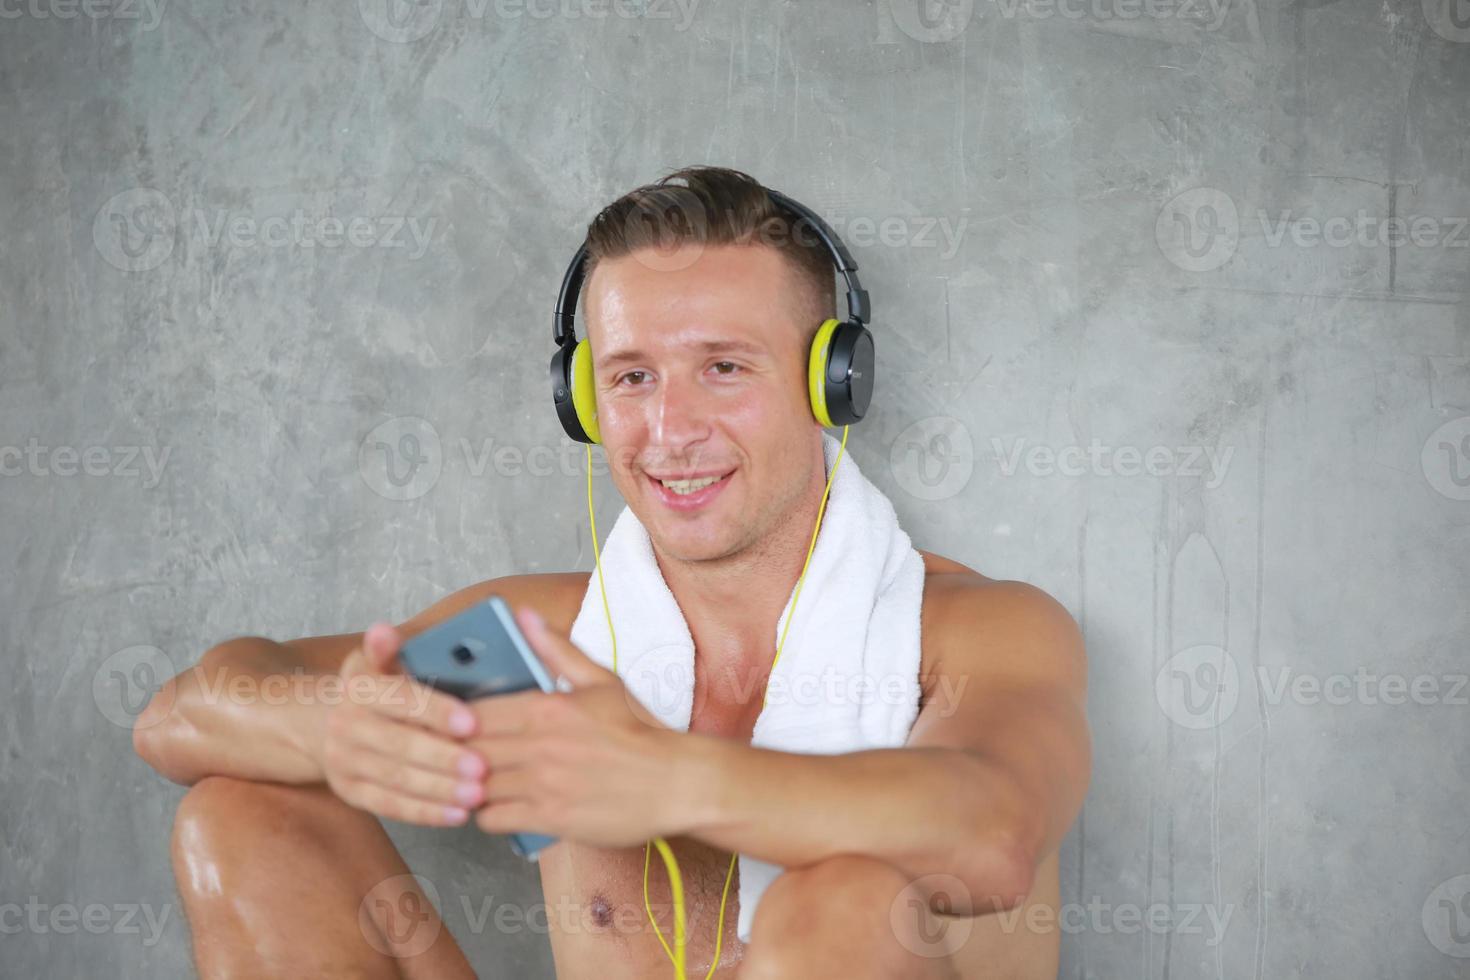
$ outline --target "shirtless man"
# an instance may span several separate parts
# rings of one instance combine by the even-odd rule
[[[614,483],[649,533],[658,563],[696,642],[695,697],[689,733],[664,728],[567,638],[590,580],[587,572],[510,576],[467,587],[399,625],[283,642],[248,636],[220,644],[158,692],[135,726],[136,750],[165,777],[189,786],[176,817],[172,854],[201,976],[469,977],[475,974],[448,929],[432,929],[429,947],[358,916],[371,889],[418,889],[378,818],[441,826],[473,822],[488,834],[530,829],[559,837],[539,861],[557,977],[610,979],[672,976],[671,963],[643,908],[644,841],[665,836],[680,864],[688,913],[688,975],[727,977],[1055,977],[1058,965],[1058,847],[1080,809],[1091,773],[1083,642],[1070,615],[1044,592],[923,551],[921,710],[904,747],[826,756],[759,750],[748,745],[773,657],[776,625],[801,569],[825,484],[821,431],[807,399],[806,354],[817,324],[834,313],[831,259],[799,250],[798,238],[752,240],[745,220],[770,221],[760,186],[731,171],[695,167],[676,175],[731,222],[711,222],[702,241],[677,241],[653,257],[612,220],[594,222],[588,241],[594,261],[584,294],[602,441]],[[517,694],[467,704],[395,677],[401,642],[495,592],[509,600],[538,654],[575,689]],[[717,958],[715,924],[732,851],[786,867],[758,904],[749,944],[737,941],[738,881],[732,883]],[[240,677],[248,686],[303,670],[312,684],[354,683],[381,698],[210,699],[205,693]],[[720,471],[724,488],[696,510],[670,508],[653,476]],[[673,944],[669,883],[654,852],[648,893],[663,937]]]

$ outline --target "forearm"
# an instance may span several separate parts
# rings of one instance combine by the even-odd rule
[[[139,755],[164,777],[188,786],[209,775],[301,784],[324,780],[318,754],[336,675],[305,666],[300,655],[277,642],[259,637],[242,637],[211,649],[198,664],[178,675],[157,692],[134,725],[134,744]]]
[[[947,873],[963,881],[977,904],[988,906],[998,897],[1012,902],[1029,890],[1033,865],[1024,799],[1005,772],[970,752],[947,748],[908,748],[873,750],[837,755],[807,755],[752,748],[726,739],[678,733],[686,741],[678,751],[685,789],[675,791],[683,832],[718,847],[737,851],[786,867],[806,865],[840,853],[866,854],[884,859],[914,876]]]

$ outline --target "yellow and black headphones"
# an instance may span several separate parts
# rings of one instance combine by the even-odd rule
[[[780,193],[766,189],[773,203],[795,216],[791,231],[805,221],[826,246],[846,283],[846,320],[828,319],[821,324],[813,340],[808,359],[808,391],[813,415],[825,427],[843,426],[842,440],[824,489],[803,566],[797,580],[789,612],[779,634],[772,671],[781,658],[787,634],[812,557],[822,519],[847,440],[848,426],[864,417],[872,398],[875,360],[872,337],[866,326],[869,319],[869,297],[857,278],[857,264],[833,230],[816,213]],[[603,577],[593,503],[591,446],[600,442],[590,345],[575,339],[574,314],[585,273],[587,252],[585,240],[566,271],[554,315],[554,339],[558,348],[550,363],[554,404],[564,430],[573,439],[587,445],[587,504],[597,579],[612,645],[612,672],[618,673],[618,648]],[[647,916],[674,967],[676,980],[686,980],[687,922],[682,880],[675,854],[665,838],[651,839],[645,848],[643,888]],[[649,861],[656,847],[669,874],[674,910],[674,942],[671,948],[654,916],[648,889]],[[713,957],[706,980],[718,969],[726,907],[738,855],[732,852],[720,903]]]
[[[822,218],[805,206],[777,191],[765,190],[774,204],[795,216],[791,232],[805,222],[830,252],[837,270],[845,279],[847,319],[828,319],[819,327],[810,349],[808,367],[809,396],[813,414],[824,427],[844,426],[859,421],[866,413],[873,393],[875,364],[874,344],[869,328],[869,296],[857,277],[857,265],[843,242]],[[601,444],[590,348],[586,340],[577,341],[574,329],[575,312],[585,273],[587,250],[585,242],[576,253],[565,274],[554,313],[553,334],[557,349],[551,360],[550,371],[554,404],[563,428],[573,440],[588,444]]]

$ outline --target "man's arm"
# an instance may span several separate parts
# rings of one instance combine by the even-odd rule
[[[133,740],[136,753],[158,772],[175,783],[190,785],[211,774],[290,783],[320,782],[322,778],[320,763],[309,750],[321,739],[326,715],[321,679],[335,677],[344,657],[362,644],[362,632],[280,642],[256,635],[236,638],[210,648],[198,663],[169,680],[156,692],[134,723]],[[278,686],[280,697],[243,697],[242,691],[266,692]]]
[[[338,674],[346,657],[363,646],[363,632],[278,641],[256,636],[238,637],[211,648],[197,664],[174,677],[156,693],[134,724],[134,748],[155,770],[176,783],[191,785],[209,774],[288,783],[323,782],[321,749],[330,708],[345,700]],[[488,580],[453,593],[396,627],[401,640],[415,635],[495,592],[532,605],[551,604],[547,612],[563,619],[561,594],[578,586],[577,576],[537,575]]]
[[[937,872],[957,877],[970,892],[972,908],[954,907],[955,912],[983,913],[1016,906],[1029,893],[1036,869],[1059,845],[1080,809],[1090,777],[1091,749],[1085,713],[1086,665],[1081,635],[1066,609],[1035,587],[963,574],[930,576],[926,591],[925,634],[935,646],[927,697],[905,747],[824,757],[766,750],[711,736],[661,732],[677,770],[668,781],[672,822],[690,836],[785,866],[802,866],[842,852],[882,857],[916,877]]]

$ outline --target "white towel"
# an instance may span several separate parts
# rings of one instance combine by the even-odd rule
[[[753,729],[752,746],[797,753],[830,754],[903,746],[917,715],[920,690],[920,614],[924,581],[923,561],[900,526],[890,501],[862,474],[853,457],[845,453],[833,484],[796,613],[768,684],[766,702]],[[609,535],[601,553],[608,602],[618,637],[618,671],[630,691],[661,721],[675,730],[688,731],[693,700],[694,646],[688,626],[654,559],[648,532],[626,506]],[[593,660],[611,669],[612,650],[595,570],[569,638]],[[758,899],[783,868],[740,854],[738,937],[747,943]],[[840,442],[823,432],[826,473],[830,473]],[[790,596],[776,625],[776,640],[791,609]]]

